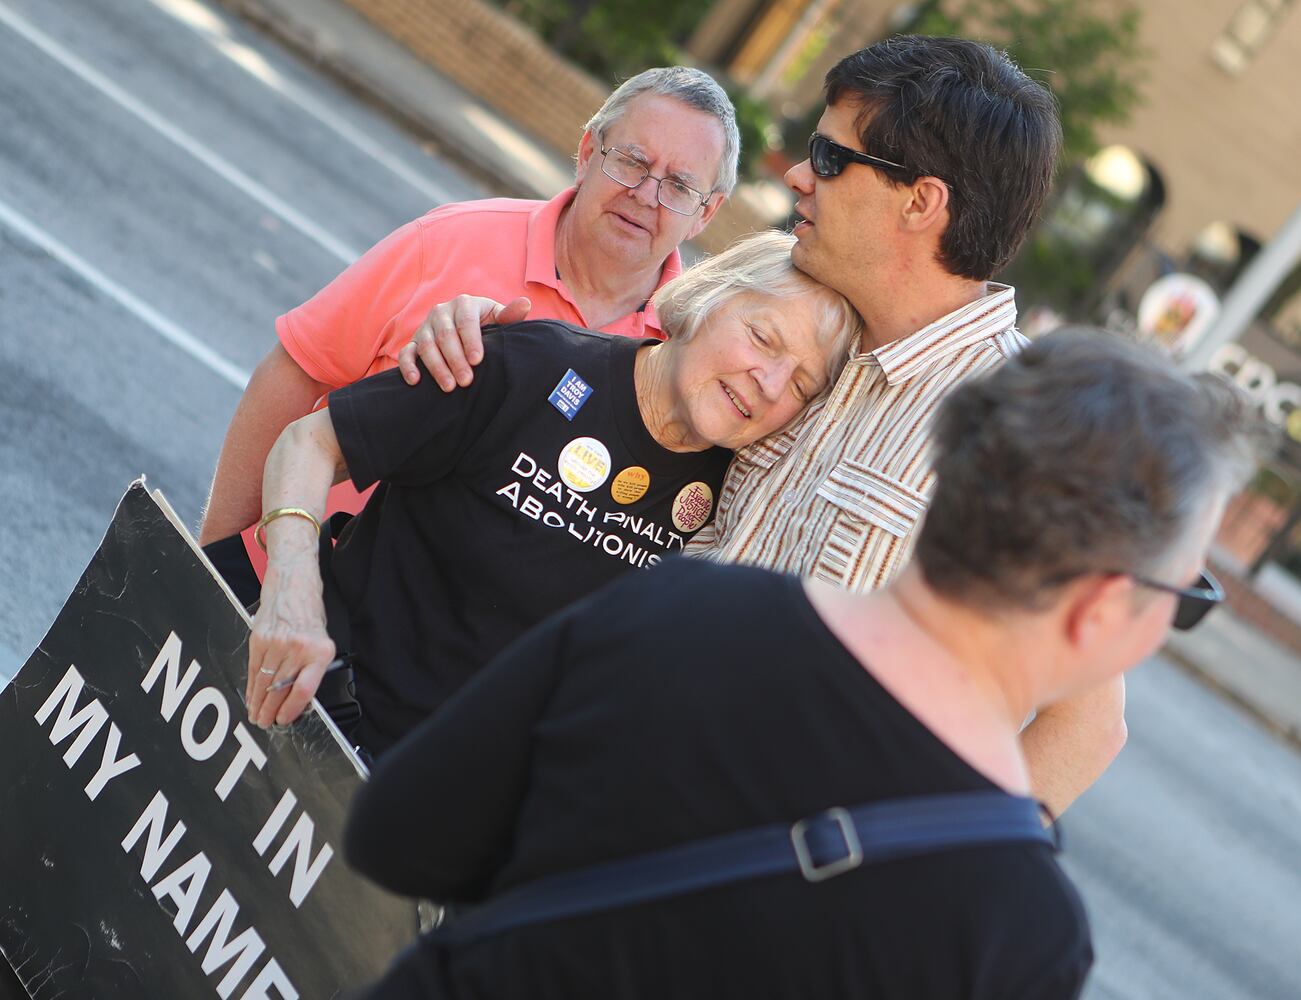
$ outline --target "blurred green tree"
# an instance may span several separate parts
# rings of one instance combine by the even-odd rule
[[[555,50],[611,86],[649,67],[675,64],[683,61],[682,47],[709,7],[697,0],[662,0],[652,5],[641,0],[508,0],[502,7],[530,27]],[[728,81],[722,81],[736,107],[742,142],[740,175],[749,177],[766,148],[768,130],[772,129],[772,117],[765,103],[756,100]]]
[[[1143,52],[1138,42],[1139,10],[1131,0],[926,0],[916,5],[915,17],[906,31],[929,34],[954,34],[986,40],[1006,50],[1018,63],[1050,85],[1060,102],[1065,143],[1063,164],[1074,163],[1096,149],[1098,125],[1124,121],[1139,99]],[[643,0],[496,0],[503,8],[529,26],[556,51],[611,85],[648,67],[680,62],[684,43],[710,8],[699,0],[660,0],[650,5]],[[747,175],[765,150],[767,136],[775,130],[766,104],[751,99],[736,87],[728,86],[744,122],[742,173]],[[800,148],[809,129],[795,128]]]
[[[1098,149],[1101,126],[1125,123],[1140,101],[1146,54],[1138,38],[1142,12],[1133,0],[926,0],[917,6],[915,18],[906,30],[921,34],[954,35],[980,39],[1005,50],[1027,73],[1049,86],[1058,100],[1063,136],[1058,188],[1037,228],[999,279],[1015,285],[1022,309],[1031,304],[1045,305],[1070,318],[1086,318],[1114,259],[1115,248],[1092,242],[1086,223],[1110,205],[1110,195],[1088,182],[1078,165]]]
[[[917,16],[907,31],[935,35],[957,35],[984,40],[1006,51],[1020,66],[1051,88],[1059,101],[1064,140],[1062,166],[1072,165],[1097,150],[1099,125],[1124,123],[1140,100],[1146,54],[1138,39],[1142,11],[1130,0],[929,0],[918,5]]]
[[[695,0],[664,0],[651,4],[638,0],[508,0],[502,6],[538,33],[551,47],[602,80],[616,82],[652,66],[670,64],[680,60],[680,47],[708,10],[708,5]]]

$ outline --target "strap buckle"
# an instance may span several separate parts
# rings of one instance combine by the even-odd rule
[[[800,820],[793,824],[790,831],[790,837],[801,873],[808,882],[819,882],[858,867],[863,862],[863,852],[854,822],[849,812],[842,807],[833,807],[820,814]],[[844,856],[820,865],[813,860],[808,841],[808,835],[812,825],[826,818],[837,825],[846,850]]]

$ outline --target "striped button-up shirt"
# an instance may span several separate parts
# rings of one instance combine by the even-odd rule
[[[935,480],[929,454],[931,420],[943,394],[965,377],[992,369],[1028,343],[1015,328],[1014,289],[990,283],[990,294],[949,314],[912,335],[852,358],[828,395],[784,431],[738,452],[721,491],[715,521],[692,540],[687,553],[719,561],[735,561],[817,578],[857,591],[879,588],[905,565]]]

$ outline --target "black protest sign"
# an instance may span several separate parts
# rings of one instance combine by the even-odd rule
[[[124,497],[102,544],[43,642],[0,696],[0,948],[33,997],[122,998],[331,998],[371,980],[416,933],[414,906],[377,890],[347,869],[339,853],[341,825],[362,771],[331,725],[312,711],[290,729],[266,733],[247,723],[243,703],[248,626],[188,539],[139,482]]]

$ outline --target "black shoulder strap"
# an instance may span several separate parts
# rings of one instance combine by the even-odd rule
[[[511,889],[462,914],[435,932],[435,940],[456,945],[520,927],[678,895],[706,888],[796,870],[809,882],[821,881],[863,865],[970,845],[1004,842],[1033,842],[1056,848],[1054,837],[1043,826],[1039,804],[1032,799],[990,791],[903,798],[849,808],[836,807],[790,825],[776,824],[744,830],[543,878]]]

